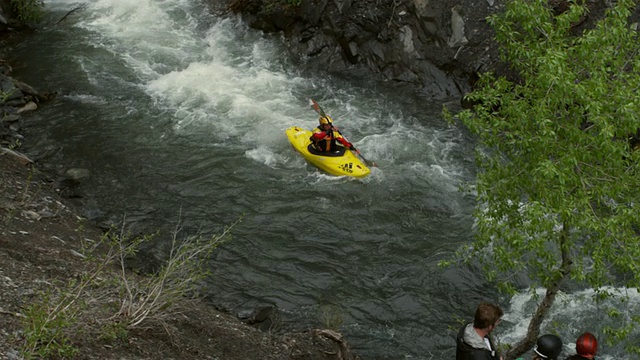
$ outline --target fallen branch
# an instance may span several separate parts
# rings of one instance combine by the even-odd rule
[[[317,329],[313,331],[314,335],[319,337],[321,336],[331,340],[335,342],[339,345],[339,352],[337,355],[337,359],[342,360],[354,360],[358,359],[352,355],[350,350],[346,342],[343,338],[342,334],[339,333],[333,330],[325,329]]]
[[[0,154],[5,154],[13,156],[15,158],[21,162],[25,165],[33,164],[33,160],[30,159],[25,155],[16,151],[7,148],[1,147],[0,148]]]
[[[56,24],[58,24],[63,21],[70,15],[75,12],[81,9],[82,9],[86,8],[86,4],[79,6],[75,8],[74,8],[65,14]]]
[[[18,317],[26,318],[26,316],[18,312],[14,312],[8,311],[1,309],[0,310],[0,314],[9,315],[13,316]]]

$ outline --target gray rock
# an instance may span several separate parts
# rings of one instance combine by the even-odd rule
[[[12,349],[11,349],[7,351],[6,355],[8,360],[19,360],[23,359],[20,355],[19,351]]]
[[[81,168],[70,168],[64,174],[66,178],[77,181],[90,176],[91,172],[87,169]]]
[[[8,114],[10,115],[6,115],[0,119],[1,122],[5,122],[8,123],[18,121],[20,118],[20,116],[16,114]]]
[[[501,62],[497,45],[493,38],[493,32],[485,18],[502,10],[504,3],[492,0],[481,1],[473,0],[407,0],[403,1],[393,0],[306,0],[298,7],[293,6],[276,9],[267,5],[271,2],[259,0],[243,0],[242,18],[251,26],[267,32],[283,31],[291,52],[329,71],[354,71],[353,64],[379,75],[385,80],[394,80],[410,83],[419,87],[429,96],[439,98],[461,95],[469,91],[479,72],[492,71],[498,75],[513,75],[510,69]],[[588,2],[591,23],[601,17],[608,0]],[[226,9],[231,0],[211,0],[221,9]],[[549,2],[560,10],[569,3],[564,0],[556,0]],[[640,17],[637,10],[630,18],[636,22]],[[586,20],[582,27],[589,26]]]
[[[25,112],[33,111],[37,110],[38,107],[37,104],[32,101],[30,101],[20,108],[17,111],[18,114]]]

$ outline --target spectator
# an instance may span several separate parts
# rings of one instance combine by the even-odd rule
[[[587,359],[590,360],[594,360],[598,350],[598,343],[596,337],[592,333],[586,332],[580,335],[576,341],[576,355],[570,356],[565,360],[583,360]]]
[[[534,348],[534,355],[532,360],[557,360],[562,350],[562,340],[558,336],[551,334],[547,334],[542,336],[538,339],[536,344]]]
[[[503,311],[499,306],[489,303],[484,302],[479,304],[475,312],[473,323],[468,323],[461,327],[456,340],[456,360],[504,360],[499,354],[490,333],[494,330],[501,321]]]

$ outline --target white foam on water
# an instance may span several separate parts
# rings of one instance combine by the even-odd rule
[[[342,89],[321,73],[318,78],[303,78],[287,61],[283,46],[273,39],[269,39],[235,19],[217,19],[202,10],[202,4],[189,0],[142,0],[134,2],[127,0],[88,0],[75,25],[91,35],[83,41],[103,52],[92,59],[93,54],[81,54],[78,60],[91,84],[96,87],[112,84],[143,90],[164,118],[155,117],[150,121],[170,121],[177,136],[199,135],[212,145],[242,150],[245,157],[270,167],[284,166],[292,152],[284,133],[285,128],[296,125],[311,129],[316,126],[318,116],[309,106],[303,94],[313,94],[316,88],[320,94],[334,94],[329,99],[316,98],[342,131],[367,159],[377,162],[381,167],[372,169],[371,182],[401,181],[408,176],[418,185],[427,176],[429,185],[440,187],[448,193],[455,192],[464,172],[462,167],[451,154],[460,144],[459,133],[454,129],[435,130],[406,114],[396,105],[388,106],[365,89]],[[122,68],[115,71],[103,64],[105,56]],[[76,2],[64,1],[64,6],[50,0],[51,6],[70,8]]]
[[[286,160],[280,155],[272,152],[269,148],[260,147],[255,149],[249,150],[245,152],[245,156],[257,162],[262,163],[272,168],[275,168]]]
[[[73,99],[80,102],[99,105],[103,105],[107,103],[107,99],[98,96],[86,94],[70,94],[65,96],[68,98]]]
[[[603,288],[614,296],[598,302],[594,301],[595,290],[588,289],[571,293],[559,292],[549,314],[541,326],[541,333],[554,333],[559,335],[563,340],[565,356],[575,353],[575,341],[579,335],[585,332],[593,332],[599,340],[599,353],[597,358],[606,360],[621,359],[633,359],[625,352],[623,344],[611,345],[606,344],[606,336],[603,332],[604,326],[611,326],[615,327],[629,322],[631,317],[640,313],[640,295],[636,289],[607,287]],[[545,296],[545,289],[540,288],[536,290],[536,298],[530,292],[523,292],[514,296],[511,300],[509,309],[505,309],[504,320],[497,331],[502,343],[514,343],[523,338],[526,334],[529,323],[538,303]],[[622,313],[619,317],[611,318],[607,312],[613,307]],[[640,330],[637,330],[628,336],[631,343],[640,336]]]

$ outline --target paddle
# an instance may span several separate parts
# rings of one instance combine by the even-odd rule
[[[319,115],[328,119],[328,122],[332,129],[335,131],[347,141],[351,143],[339,130],[335,128],[329,118],[320,106],[314,99],[310,99],[311,104],[314,109]],[[368,160],[362,155],[360,151],[351,144],[350,150],[352,150],[364,161],[367,166],[374,167],[378,167],[376,163]]]

